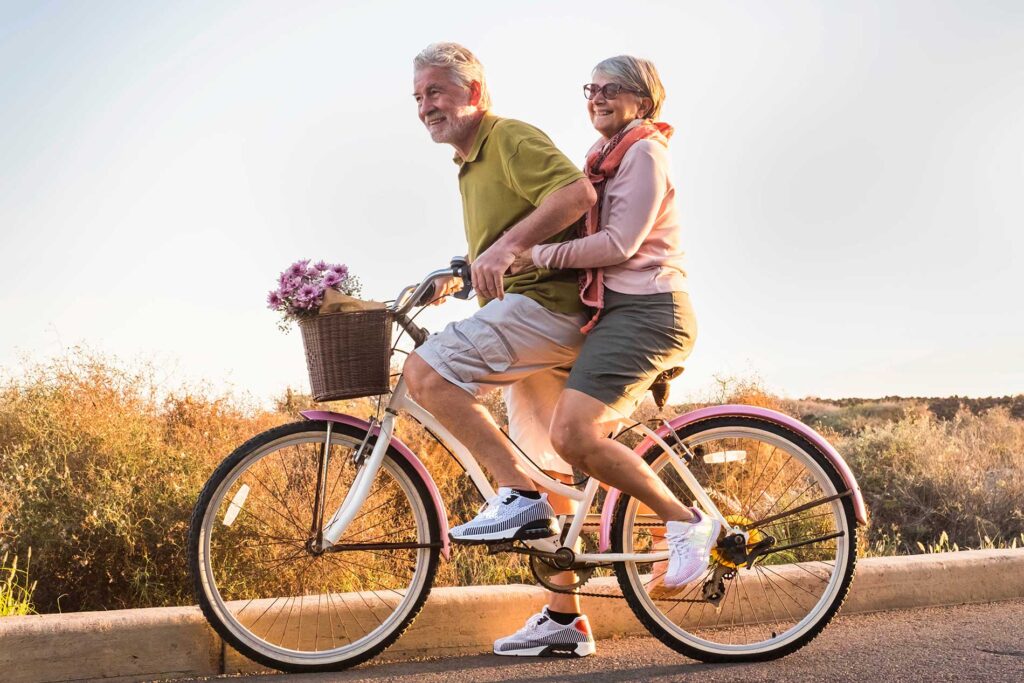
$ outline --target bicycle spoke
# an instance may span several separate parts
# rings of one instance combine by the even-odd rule
[[[292,515],[289,507],[276,483],[273,491],[257,476],[254,471],[250,471],[248,475],[258,483],[276,500],[280,503],[285,512],[284,512],[294,525],[298,529],[304,533],[303,525]],[[262,460],[260,464],[266,467],[266,462]]]
[[[756,500],[750,500],[753,495],[765,473],[776,451],[777,450],[773,447],[766,459],[763,467],[760,473],[750,487],[747,498],[742,508],[741,513],[743,516],[747,516],[751,507]],[[757,452],[760,453],[760,445]]]
[[[755,566],[755,570],[773,587],[773,594],[787,613],[791,622],[795,622],[798,621],[793,615],[784,601],[783,601],[778,597],[778,593],[780,592],[787,596],[794,604],[798,604],[796,600],[789,595],[789,593],[782,588],[770,577],[769,577],[762,567]]]
[[[799,636],[819,624],[812,618],[830,605],[837,590],[837,574],[847,571],[853,559],[847,552],[849,528],[844,522],[844,507],[836,502],[850,492],[836,493],[835,486],[813,458],[794,441],[758,426],[757,420],[736,420],[727,427],[703,426],[682,440],[695,455],[690,465],[690,472],[727,520],[704,577],[674,594],[664,595],[660,587],[665,569],[646,562],[625,563],[634,573],[649,572],[623,585],[624,592],[632,585],[643,594],[638,604],[672,638],[689,645],[691,652],[738,653],[769,651],[774,645]],[[629,499],[626,513],[634,539],[631,552],[644,552],[663,532],[640,517],[641,504]],[[652,468],[671,491],[684,500],[689,492],[664,452],[651,448]],[[704,586],[713,576],[725,592],[714,604],[703,598]],[[754,561],[743,553],[743,542]],[[722,418],[717,424],[726,424],[730,418]]]
[[[265,527],[274,528],[258,516],[247,507],[240,507],[240,513],[244,513],[252,517]],[[272,511],[276,512],[281,517],[290,524],[290,521],[280,512],[273,508]],[[290,537],[272,537],[282,540]],[[306,532],[300,528],[301,533],[305,534]]]
[[[269,449],[257,443],[248,459],[239,460],[238,468],[215,475],[233,483],[217,489],[204,514],[206,586],[215,616],[228,629],[226,640],[236,645],[233,633],[246,637],[243,643],[273,661],[295,650],[314,657],[310,662],[338,662],[367,651],[398,628],[403,628],[422,602],[422,590],[429,587],[441,544],[423,528],[432,502],[419,496],[414,472],[386,455],[360,511],[355,515],[339,545],[351,547],[340,552],[313,553],[307,546],[312,520],[309,514],[318,490],[322,490],[324,510],[337,509],[348,495],[357,472],[345,457],[347,440],[342,428],[333,435],[325,463],[322,459],[325,430],[297,424],[271,430],[268,439]],[[241,484],[248,485],[228,525],[221,524],[226,510],[235,503]],[[325,482],[317,489],[314,473]]]
[[[367,565],[356,563],[334,555],[331,558],[346,565],[355,566],[361,568],[390,575],[400,579],[405,580],[403,576],[384,569],[368,567]],[[383,584],[379,584],[384,588]]]
[[[774,571],[768,566],[762,566],[763,569],[789,584],[798,590],[799,590],[817,600],[818,596],[786,577]]]
[[[758,585],[760,586],[765,603],[768,607],[772,617],[773,623],[775,626],[779,626],[780,622],[771,603],[771,601],[763,582],[761,573],[759,569],[755,567],[755,575],[758,581]]]

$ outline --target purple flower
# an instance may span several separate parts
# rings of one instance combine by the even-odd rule
[[[301,277],[305,275],[310,261],[308,258],[303,260],[299,260],[292,264],[287,271],[290,277]]]
[[[308,302],[316,300],[323,292],[323,290],[316,286],[311,284],[305,284],[298,290],[297,297],[300,302]]]
[[[329,264],[325,261],[319,260],[311,265],[311,259],[300,259],[278,275],[276,290],[269,291],[266,298],[267,307],[282,314],[281,328],[286,330],[288,321],[305,318],[316,313],[324,299],[325,292],[329,289],[354,295],[358,294],[360,286],[358,279],[350,275],[348,267],[342,264]]]
[[[282,278],[278,292],[283,297],[287,297],[293,295],[298,288],[302,285],[301,279],[288,277],[289,278]]]

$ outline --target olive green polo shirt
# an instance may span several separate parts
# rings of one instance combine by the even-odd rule
[[[464,160],[456,154],[455,161],[460,167],[459,180],[470,261],[474,260],[505,232],[534,210],[550,194],[585,176],[538,128],[516,120],[500,118],[488,113],[482,119],[472,147]],[[504,276],[505,293],[520,293],[533,299],[553,312],[574,313],[584,311],[579,296],[577,273],[573,270],[536,269],[525,273]],[[545,242],[560,242],[573,237],[571,226]]]

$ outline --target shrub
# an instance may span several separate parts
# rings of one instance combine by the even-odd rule
[[[993,544],[1008,541],[1024,531],[1024,482],[1019,475],[1024,469],[1024,422],[1012,419],[1007,409],[1000,407],[978,415],[962,410],[950,421],[939,421],[927,413],[912,413],[900,419],[868,425],[855,434],[838,435],[834,443],[854,469],[872,515],[872,539],[878,539],[881,530],[899,529],[901,535],[902,552],[913,552],[919,544],[934,544],[945,533],[947,543],[966,548],[987,537]]]
[[[273,426],[299,419],[298,411],[315,407],[368,417],[376,412],[376,402],[366,398],[315,405],[307,395],[289,391],[277,399],[275,410],[265,411],[239,398],[199,388],[165,389],[150,365],[130,367],[82,350],[65,357],[26,366],[18,376],[0,383],[0,556],[23,557],[33,548],[33,585],[15,563],[5,569],[12,609],[29,610],[29,597],[40,612],[192,604],[185,551],[188,520],[201,486],[218,463],[243,441]],[[872,523],[864,547],[868,555],[952,548],[1013,546],[1024,540],[1024,422],[1013,418],[1010,403],[976,413],[963,409],[948,420],[937,419],[924,401],[840,402],[782,399],[765,390],[758,380],[723,379],[710,402],[748,403],[780,410],[805,420],[825,433],[852,465],[872,513]],[[452,525],[473,517],[483,501],[461,469],[420,425],[402,416],[396,433],[422,458],[440,488]],[[487,556],[483,549],[459,549],[438,573],[438,585],[529,581],[529,565],[516,555]],[[634,417],[643,420],[674,416],[698,405],[668,406],[663,413],[646,401]],[[507,420],[500,394],[494,392],[484,400],[500,425]],[[632,445],[641,437],[633,433],[623,440]]]
[[[162,399],[151,367],[124,369],[101,357],[78,350],[69,357],[27,367],[21,377],[5,381],[0,393],[0,551],[21,553],[31,546],[37,552],[33,571],[40,582],[34,599],[42,611],[97,609],[192,603],[185,568],[185,539],[189,516],[199,489],[215,463],[247,437],[280,421],[277,415],[262,413],[225,397],[212,397],[193,391],[173,393]]]
[[[927,405],[914,401],[896,402],[892,401],[864,403],[842,406],[810,400],[787,401],[783,410],[818,430],[848,435],[857,434],[870,425],[898,421],[910,416],[919,416],[927,412]]]

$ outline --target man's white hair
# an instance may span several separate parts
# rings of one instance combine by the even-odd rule
[[[479,109],[483,111],[489,110],[491,106],[491,100],[485,79],[483,65],[470,50],[459,44],[452,42],[440,42],[428,45],[414,59],[414,69],[418,70],[428,67],[437,67],[445,69],[452,75],[455,82],[465,87],[469,88],[473,81],[480,83],[480,100],[478,104]]]

